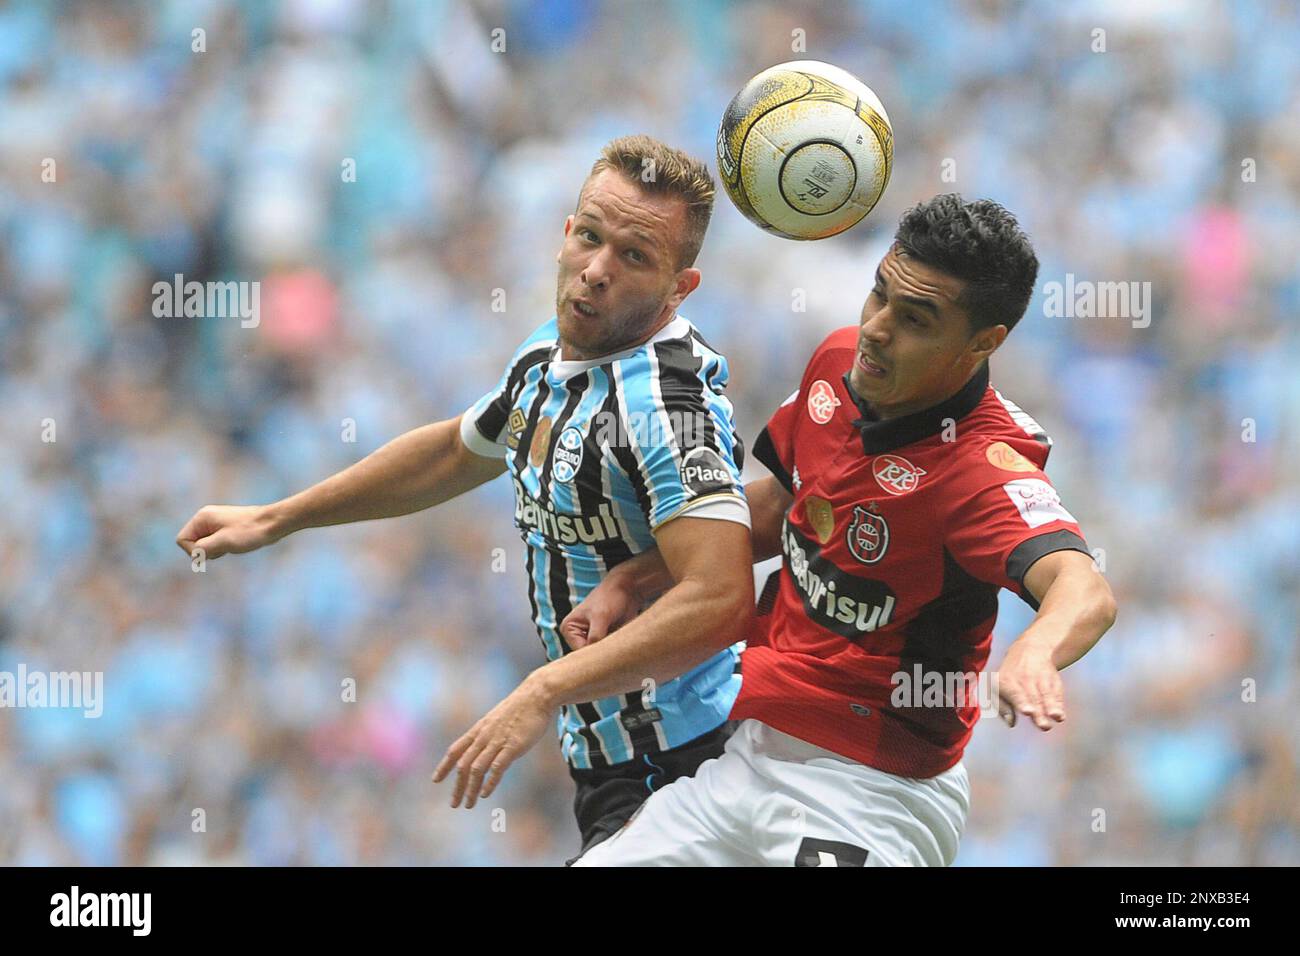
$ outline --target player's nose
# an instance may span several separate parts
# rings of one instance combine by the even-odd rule
[[[607,249],[602,248],[596,251],[583,270],[581,277],[584,284],[594,289],[604,290],[609,286],[612,273]]]
[[[886,306],[874,312],[864,313],[860,335],[863,340],[879,343],[887,342],[889,337],[892,319],[888,312],[890,307]]]

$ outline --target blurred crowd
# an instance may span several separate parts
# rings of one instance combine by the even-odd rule
[[[494,383],[516,343],[551,315],[562,222],[603,142],[644,131],[710,160],[722,107],[750,75],[784,59],[827,59],[861,76],[886,103],[898,141],[893,181],[866,222],[833,240],[793,244],[756,230],[721,195],[700,263],[705,281],[681,309],[731,361],[731,395],[747,443],[797,382],[808,354],[829,329],[854,323],[901,210],[940,191],[1000,200],[1020,218],[1043,262],[1039,281],[1150,281],[1152,321],[1051,316],[1039,296],[992,364],[994,384],[1044,425],[1056,442],[1048,468],[1119,598],[1119,622],[1090,655],[1065,673],[1069,720],[1050,734],[984,722],[968,751],[974,803],[958,864],[1299,863],[1300,374],[1300,11],[1289,1],[1041,4],[996,0],[600,3],[595,0],[256,0],[0,2],[0,670],[103,671],[104,715],[57,708],[0,709],[0,864],[556,864],[577,850],[568,777],[549,734],[484,806],[454,812],[428,775],[444,748],[543,658],[530,618],[508,484],[500,480],[451,506],[402,519],[306,532],[256,554],[224,558],[196,573],[173,537],[201,504],[271,502],[337,471],[409,428],[457,414]],[[185,280],[261,282],[261,321],[154,316],[152,284]],[[1020,600],[1004,595],[993,662],[1032,617]]]

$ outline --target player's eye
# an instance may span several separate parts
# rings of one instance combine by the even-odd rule
[[[921,317],[915,314],[907,314],[904,318],[908,324],[915,328],[923,328],[925,323]]]
[[[627,251],[627,256],[637,263],[646,262],[646,256],[638,250],[632,249]]]
[[[592,230],[585,228],[580,228],[578,231],[579,236],[592,242],[598,241],[598,238]]]

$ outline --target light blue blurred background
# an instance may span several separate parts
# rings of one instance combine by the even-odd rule
[[[710,160],[721,109],[749,75],[784,59],[823,58],[860,75],[886,103],[898,138],[894,177],[877,211],[847,235],[808,245],[771,238],[744,221],[721,194],[700,264],[706,279],[683,310],[732,361],[732,396],[747,443],[794,386],[815,343],[856,316],[901,210],[940,191],[997,198],[1019,216],[1042,260],[1041,280],[1151,281],[1153,322],[1047,317],[1039,298],[993,362],[993,384],[1042,422],[1057,442],[1048,470],[1103,559],[1122,614],[1103,644],[1065,675],[1070,719],[1052,734],[982,723],[968,752],[975,800],[959,864],[1300,863],[1297,629],[1300,569],[1300,341],[1300,15],[1292,2],[891,3],[287,0],[283,2],[7,2],[0,8],[0,669],[104,670],[105,715],[94,721],[68,710],[0,710],[0,863],[556,864],[577,849],[569,781],[550,737],[514,769],[486,807],[452,812],[427,776],[442,749],[540,660],[504,481],[436,513],[291,537],[266,553],[223,559],[196,575],[172,539],[202,503],[272,501],[340,469],[406,429],[458,413],[493,382],[516,343],[551,314],[560,227],[601,144],[616,135],[646,131]],[[261,281],[262,320],[153,318],[150,286],[173,276]],[[1027,607],[1006,599],[994,659],[1030,618]],[[340,701],[342,678],[357,680],[358,702]],[[42,420],[55,420],[57,441],[41,442]],[[493,573],[493,548],[506,549],[506,572]],[[191,52],[193,29],[205,30],[206,53]],[[56,160],[57,182],[41,181],[44,159]],[[341,441],[344,418],[356,421],[356,443]]]

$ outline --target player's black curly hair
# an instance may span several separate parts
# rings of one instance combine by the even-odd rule
[[[968,282],[958,301],[968,314],[974,330],[1001,324],[1011,330],[1024,314],[1034,290],[1039,264],[1031,243],[1011,213],[993,200],[964,201],[959,194],[941,194],[908,209],[901,218],[894,240],[910,256],[949,275]]]

